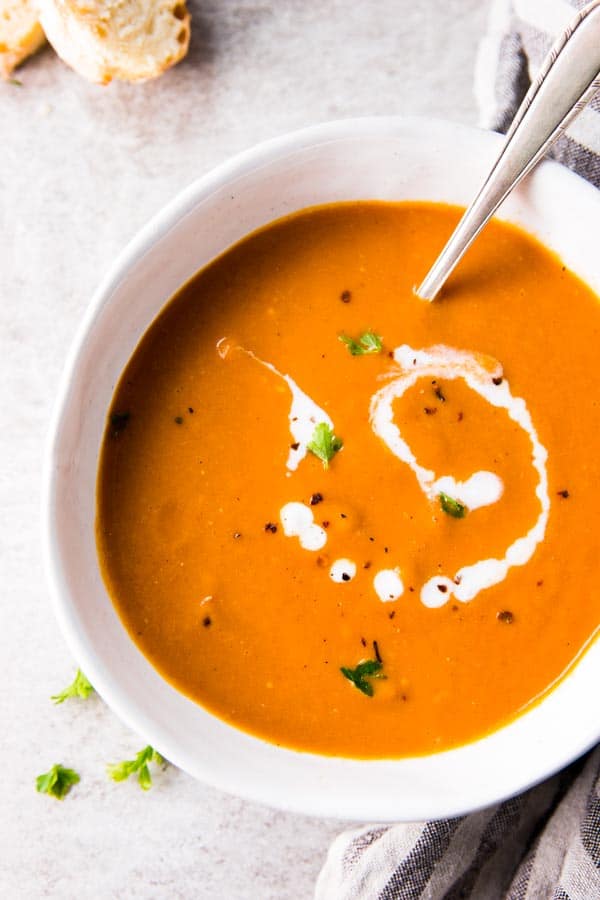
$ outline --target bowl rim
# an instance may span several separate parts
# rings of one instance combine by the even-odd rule
[[[88,655],[76,617],[68,602],[55,535],[55,493],[57,448],[73,385],[87,341],[108,299],[141,256],[151,252],[159,241],[206,197],[229,182],[301,150],[348,138],[397,136],[407,130],[437,132],[447,138],[458,134],[499,151],[504,140],[501,135],[481,129],[426,116],[370,116],[330,121],[300,129],[260,143],[240,152],[193,181],[157,212],[134,236],[117,256],[92,295],[69,349],[59,383],[46,441],[42,475],[41,508],[43,561],[53,610],[64,637],[76,661],[89,674],[98,692],[122,721],[138,734],[148,736],[150,723],[131,701],[123,684],[117,692],[106,682],[101,669]],[[168,747],[163,744],[157,748],[178,767],[218,789],[284,810],[311,815],[350,819],[362,818],[359,804],[349,803],[340,811],[339,802],[326,796],[318,803],[305,803],[300,787],[285,796],[263,784],[258,786],[245,780],[242,772],[225,780],[205,770],[200,774],[187,763],[186,755],[179,747]],[[513,778],[511,790],[500,793],[491,785],[474,800],[467,792],[463,798],[426,812],[427,817],[451,817],[480,809],[526,790],[563,768],[591,748],[600,739],[600,723],[593,734],[581,735],[565,753],[557,755],[532,778],[530,774]],[[586,181],[558,163],[546,160],[536,168],[553,169],[553,179],[561,179],[574,191],[598,198],[599,192]],[[380,821],[411,821],[424,816],[416,810],[416,815],[382,815]],[[337,759],[316,754],[298,753],[303,757]],[[458,749],[477,745],[477,741]],[[387,762],[403,763],[401,759]],[[360,763],[373,761],[353,760]]]

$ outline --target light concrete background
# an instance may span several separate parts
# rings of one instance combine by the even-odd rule
[[[300,900],[311,897],[316,875],[340,823],[281,813],[216,792],[172,768],[156,779],[154,790],[144,795],[134,783],[113,784],[105,779],[104,763],[131,756],[143,743],[125,728],[98,697],[54,707],[48,697],[71,680],[74,668],[50,610],[40,559],[39,522],[40,469],[47,423],[66,351],[92,292],[111,260],[142,224],[183,186],[229,155],[256,142],[308,124],[339,117],[384,113],[429,114],[475,123],[472,81],[476,45],[485,25],[487,0],[374,0],[360,3],[347,0],[207,0],[192,4],[193,38],[188,60],[154,83],[103,88],[87,84],[46,49],[19,73],[23,86],[0,85],[0,433],[1,585],[0,630],[0,896],[4,898],[224,898],[228,900]],[[34,777],[59,760],[80,770],[82,782],[62,804],[34,792]]]

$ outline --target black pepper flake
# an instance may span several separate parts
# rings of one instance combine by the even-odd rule
[[[347,515],[343,513],[340,513],[340,517],[343,519],[346,519],[347,517]]]
[[[189,414],[193,414],[194,412],[194,408],[190,406],[189,408],[188,406],[188,412]]]
[[[128,424],[130,419],[130,412],[125,412],[121,413],[117,412],[110,413],[110,432],[112,437],[117,437],[124,431]]]
[[[371,561],[366,561],[363,565],[363,569],[368,569],[370,568],[372,564]]]
[[[178,425],[182,425],[184,421],[182,416],[177,416],[175,417],[174,418],[174,422]]]
[[[236,532],[233,534],[233,538],[236,539],[236,540],[241,538],[242,536],[242,534],[240,532]]]
[[[352,296],[351,291],[346,289],[341,292],[340,296],[340,300],[344,303],[350,303]]]
[[[387,553],[389,552],[389,548],[388,547],[384,547],[384,553],[388,554]]]
[[[541,579],[536,582],[536,586],[539,587],[543,586],[543,582],[544,583],[542,579]]]
[[[376,660],[381,664],[382,662],[382,657],[381,657],[377,641],[375,639],[373,642],[373,649]]]
[[[394,357],[394,352],[390,350],[389,352],[388,350],[387,356],[391,359],[395,358]]]
[[[560,496],[565,499],[568,499],[570,495],[569,491],[566,489],[564,489],[557,492],[557,495]]]
[[[344,572],[341,577],[344,582],[347,582],[351,580],[351,576],[348,573]]]
[[[371,542],[374,542],[375,540],[375,538],[373,537],[369,537],[369,541]]]
[[[391,620],[395,617],[395,611],[392,611],[388,614],[388,618]]]
[[[443,593],[446,593],[448,589],[447,586],[448,585],[438,583],[437,586],[438,590]]]
[[[328,528],[330,524],[329,520],[324,520],[322,523],[322,527],[325,529],[327,529]]]
[[[363,637],[361,637],[361,643],[363,647],[366,647],[367,645],[366,639]]]
[[[296,451],[298,450],[300,445],[299,442],[295,442],[290,445],[290,446],[292,450]]]
[[[455,612],[458,611],[459,608],[457,604],[452,604],[451,609],[451,611]]]
[[[202,623],[204,627],[210,627],[212,623],[212,620],[210,616],[205,616],[203,619]]]
[[[512,612],[508,610],[502,610],[497,613],[497,619],[501,622],[507,624],[512,624],[514,620],[514,617]]]
[[[317,505],[318,504],[323,501],[323,495],[319,492],[312,494],[309,501],[311,506]]]
[[[461,576],[457,574],[453,580],[456,585],[460,585],[462,580]]]
[[[441,401],[439,402],[446,402],[446,398],[440,386],[436,386],[434,390],[434,393],[436,397]]]
[[[498,386],[502,384],[503,378],[500,376],[496,377],[492,377],[492,381],[494,385]]]
[[[460,422],[462,421],[464,417],[464,413],[461,411],[459,411],[457,417],[457,421]]]
[[[264,528],[265,532],[273,533],[273,534],[277,532],[277,525],[273,523],[269,522],[265,524]]]
[[[424,411],[426,415],[430,416],[436,414],[437,412],[437,408],[435,407],[424,407]]]
[[[416,589],[412,586],[409,586],[409,592],[414,592],[415,590]]]

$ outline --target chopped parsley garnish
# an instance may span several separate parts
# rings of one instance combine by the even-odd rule
[[[92,685],[82,671],[78,669],[75,677],[72,683],[66,688],[58,694],[51,697],[55,704],[59,704],[72,697],[78,697],[82,699],[87,699],[94,690]]]
[[[325,469],[329,468],[329,463],[337,452],[341,450],[343,446],[342,440],[334,435],[333,431],[327,423],[324,422],[319,424],[315,427],[311,441],[307,445],[307,449],[321,460]]]
[[[356,688],[367,696],[372,697],[374,690],[369,678],[381,678],[382,663],[376,659],[361,661],[354,669],[346,667],[341,667],[340,670],[344,677],[350,681]]]
[[[36,788],[38,792],[48,794],[61,801],[69,792],[72,786],[80,781],[80,775],[72,769],[66,768],[59,764],[55,764],[48,772],[38,776],[36,779]]]
[[[19,87],[23,87],[23,82],[15,77],[12,77],[8,79],[8,83],[12,85],[13,86]]]
[[[466,506],[443,492],[440,492],[439,497],[441,508],[446,514],[454,518],[464,518],[468,511]]]
[[[133,760],[126,760],[120,763],[107,765],[107,770],[109,777],[118,782],[125,780],[133,774],[137,773],[140,786],[143,790],[147,790],[151,788],[152,784],[152,780],[148,764],[151,762],[161,766],[165,766],[165,761],[161,755],[149,745],[139,752]]]
[[[355,356],[372,354],[381,352],[383,347],[382,338],[371,331],[364,332],[357,340],[345,335],[340,335],[339,340],[345,344],[351,355]]]

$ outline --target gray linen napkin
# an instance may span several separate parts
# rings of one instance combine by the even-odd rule
[[[371,825],[341,834],[331,847],[316,886],[315,900],[499,900],[600,900],[600,747],[552,778],[521,795],[477,813],[453,819],[403,825]],[[477,66],[475,87],[483,127],[506,131],[537,69],[556,36],[572,18],[574,9],[585,7],[585,0],[493,0],[488,31],[482,41]],[[553,148],[550,154],[600,188],[600,96],[590,106]]]
[[[494,0],[491,7],[488,31],[481,43],[475,75],[475,91],[480,110],[480,123],[483,127],[502,132],[507,130],[531,82],[555,40],[573,18],[577,10],[584,8],[589,0]],[[600,94],[597,94],[589,105],[551,149],[548,154],[593,183],[596,187],[600,187]]]

